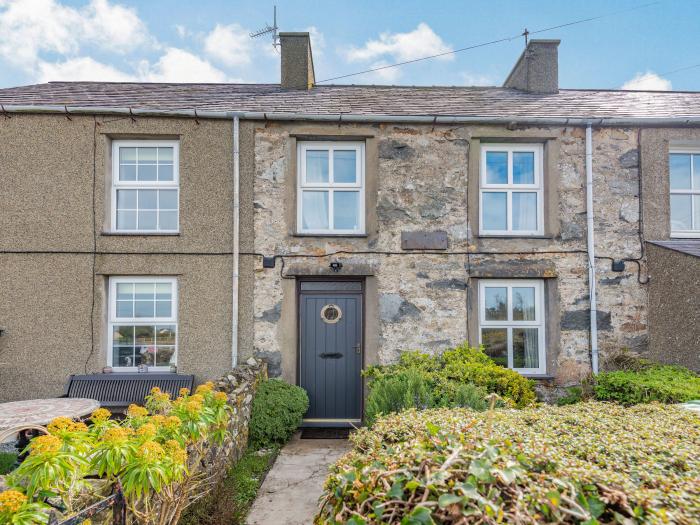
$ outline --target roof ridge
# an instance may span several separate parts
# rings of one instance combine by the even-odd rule
[[[132,81],[49,81],[44,83],[32,84],[25,86],[14,86],[21,87],[64,84],[73,85],[81,84],[102,85],[160,85],[177,86],[200,85],[235,86],[274,86],[279,87],[280,83],[255,83],[233,82],[226,83],[224,82],[154,82]],[[6,88],[0,88],[1,89],[8,89]]]

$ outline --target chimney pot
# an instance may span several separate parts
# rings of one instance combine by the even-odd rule
[[[536,39],[530,41],[513,68],[503,85],[504,87],[517,89],[532,93],[549,94],[558,92],[558,47],[561,40],[540,40]]]
[[[307,90],[314,86],[315,80],[313,62],[310,40],[310,36],[308,32],[279,32],[281,48],[281,87],[289,89]]]

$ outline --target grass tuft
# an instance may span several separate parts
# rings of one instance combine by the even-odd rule
[[[4,475],[9,473],[14,467],[15,462],[17,458],[17,454],[10,452],[0,452],[0,475]]]
[[[180,525],[242,525],[265,477],[279,451],[278,447],[256,451],[249,449],[237,463],[230,468],[226,476],[217,489],[188,509],[180,521]]]

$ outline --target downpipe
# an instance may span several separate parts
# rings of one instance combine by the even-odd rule
[[[597,309],[596,286],[595,251],[594,236],[593,182],[593,169],[592,164],[593,160],[592,145],[592,125],[588,123],[586,129],[586,142],[585,147],[586,165],[586,201],[587,235],[588,273],[589,286],[590,308],[590,338],[591,366],[593,374],[597,376],[599,369],[599,362],[597,332]]]
[[[232,254],[232,315],[231,330],[232,334],[231,355],[232,367],[236,368],[238,360],[238,337],[239,295],[239,267],[240,245],[240,130],[240,119],[238,115],[234,115],[232,121],[233,145],[233,193],[232,226],[233,247]]]

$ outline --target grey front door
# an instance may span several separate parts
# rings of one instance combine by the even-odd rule
[[[300,281],[299,286],[299,383],[309,394],[310,406],[305,418],[305,423],[330,424],[337,420],[358,422],[362,415],[362,381],[361,376],[362,362],[363,283],[359,281]]]

